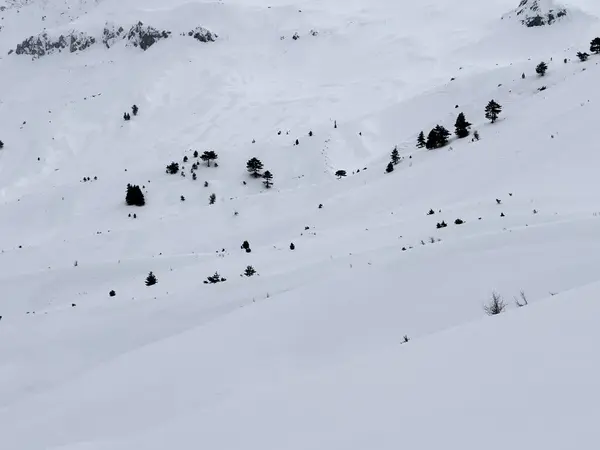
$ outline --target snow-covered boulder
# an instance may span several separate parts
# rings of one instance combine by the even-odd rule
[[[555,3],[554,0],[522,0],[516,9],[504,16],[508,18],[515,18],[520,21],[520,23],[528,27],[533,27],[551,25],[561,18],[567,16],[567,9]]]
[[[106,23],[103,32],[102,39],[102,43],[108,48],[112,47],[116,42],[124,38],[124,28],[121,26],[117,26],[110,23]]]
[[[218,36],[214,33],[203,27],[199,26],[194,29],[188,32],[187,35],[201,42],[214,42]]]

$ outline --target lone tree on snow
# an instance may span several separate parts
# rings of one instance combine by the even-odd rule
[[[590,50],[591,52],[596,54],[600,54],[600,37],[597,37],[593,39],[590,44]]]
[[[210,162],[219,158],[215,151],[209,150],[211,151],[204,151],[200,158],[201,159],[206,162],[208,167],[210,167]]]
[[[247,170],[253,177],[257,178],[261,177],[260,171],[263,169],[263,164],[260,160],[255,157],[254,157],[249,160],[248,161],[246,165]]]
[[[215,203],[216,199],[216,196],[213,192],[209,197],[209,205],[213,205]]]
[[[470,134],[469,129],[472,124],[467,121],[465,117],[464,113],[461,112],[458,116],[455,125],[455,133],[458,138],[465,138]]]
[[[341,178],[346,176],[347,174],[348,173],[344,170],[337,170],[335,174],[336,177],[338,177],[338,179],[342,179]]]
[[[171,174],[177,174],[179,171],[179,164],[176,162],[172,162],[166,166],[166,173]]]
[[[498,119],[498,117],[502,110],[502,108],[498,103],[493,100],[491,100],[487,105],[485,109],[485,117],[493,123]]]
[[[543,61],[539,63],[536,68],[536,73],[541,76],[544,76],[546,73],[548,68],[547,64]]]
[[[256,274],[256,270],[250,265],[248,265],[245,270],[244,272],[244,276],[249,277],[250,277]]]
[[[123,118],[125,121],[129,121],[131,119],[130,114],[126,112],[125,114],[124,112]]]
[[[151,286],[156,284],[158,280],[157,279],[155,275],[154,275],[152,271],[150,271],[145,281],[145,285],[147,286]]]
[[[140,206],[140,207],[145,205],[145,199],[143,193],[138,185],[134,185],[128,184],[126,194],[126,204],[130,206]]]
[[[589,56],[590,55],[586,52],[577,52],[577,56],[581,62],[584,62],[588,60]]]
[[[397,147],[395,147],[391,153],[391,162],[395,165],[397,165],[399,163],[400,159],[399,153]]]
[[[390,173],[394,171],[394,164],[391,162],[389,162],[386,168],[386,173]]]
[[[493,315],[497,315],[503,312],[507,306],[505,302],[504,302],[499,294],[493,291],[491,301],[486,305],[484,305],[484,310],[486,314],[491,316]]]
[[[272,181],[273,177],[272,173],[268,170],[266,170],[262,177],[263,177],[264,181],[263,182],[264,186],[268,189],[272,187],[273,183]]]
[[[417,146],[418,148],[422,148],[426,146],[426,141],[425,136],[423,131],[421,131],[418,136],[417,141]]]
[[[134,116],[137,116],[137,114],[139,110],[139,109],[135,103],[132,107],[132,112]]]
[[[0,140],[0,148],[1,150],[4,146],[4,143]]]

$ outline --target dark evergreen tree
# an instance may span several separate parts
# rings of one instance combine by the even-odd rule
[[[295,144],[296,146],[299,145],[299,140],[297,139],[296,138],[294,146]]]
[[[166,173],[171,174],[177,174],[179,171],[179,164],[176,162],[172,162],[166,166]]]
[[[185,198],[182,194],[180,197],[180,201],[183,201],[181,202],[185,201]]]
[[[147,286],[151,286],[156,284],[158,281],[156,277],[153,273],[154,272],[150,271],[145,281],[145,285]]]
[[[226,279],[220,276],[221,275],[217,272],[215,272],[215,274],[206,278],[208,279],[203,283],[208,284],[206,283],[214,284],[227,281],[226,280]]]
[[[132,112],[134,116],[137,116],[137,114],[139,110],[139,109],[135,103],[132,107]]]
[[[294,243],[291,243],[290,246],[290,250],[293,250],[291,251],[295,250],[295,246]]]
[[[213,192],[209,197],[209,204],[212,205],[215,203],[216,199],[216,196]]]
[[[443,147],[447,144],[449,139],[450,133],[446,128],[440,125],[436,125],[430,132],[425,145],[427,149],[435,149]]]
[[[246,277],[250,277],[256,274],[256,270],[250,265],[248,265],[245,270],[244,273],[244,274]]]
[[[502,108],[498,103],[493,100],[491,100],[487,105],[485,109],[485,117],[493,123],[498,119],[498,117],[502,110]]]
[[[125,121],[129,121],[131,117],[130,116],[127,112],[125,113],[124,113],[123,117]]]
[[[467,121],[464,115],[465,114],[461,112],[458,116],[455,125],[455,133],[458,138],[464,138],[468,136],[470,132],[469,133],[469,129],[472,124]]]
[[[210,161],[212,161],[218,159],[218,155],[213,151],[212,150],[210,151],[204,151],[200,158],[207,163],[207,166],[210,167]]]
[[[548,67],[546,63],[542,61],[536,67],[536,73],[541,76],[543,76],[546,74]]]
[[[577,56],[581,62],[584,62],[588,60],[589,56],[590,55],[586,52],[577,52]]]
[[[1,150],[4,146],[4,143],[0,140],[0,148]]]
[[[391,155],[391,162],[395,165],[397,165],[399,163],[400,159],[399,153],[397,147],[395,147],[392,152]]]
[[[257,178],[261,177],[260,171],[263,169],[263,164],[260,160],[255,157],[254,157],[249,160],[248,161],[246,166],[248,171],[253,177]]]
[[[394,171],[394,164],[391,162],[389,162],[386,168],[386,173],[390,173]]]
[[[208,181],[205,181],[204,183],[204,187],[208,187],[209,185]]]
[[[196,158],[200,157],[199,156],[199,154],[197,150],[196,149],[193,153],[193,157]]]
[[[347,174],[348,173],[344,170],[337,170],[335,174],[338,178],[339,179],[346,176]]]
[[[111,297],[114,297],[116,294],[114,290],[112,290],[109,292],[109,296]]]
[[[143,193],[138,185],[134,185],[128,184],[126,194],[126,204],[132,206],[140,206],[140,207],[145,205],[145,199]]]
[[[421,131],[418,136],[417,141],[417,147],[420,148],[426,147],[426,141],[425,136],[423,131]]]
[[[192,178],[194,181],[197,180],[197,175],[194,171],[192,174]]]
[[[183,157],[183,161],[184,163],[188,162],[188,157],[187,155]]]
[[[250,246],[248,241],[246,239],[241,246],[241,249],[243,249],[247,251],[250,249]]]
[[[600,52],[600,37],[597,37],[593,39],[590,44],[590,50],[592,53],[599,54]]]
[[[266,170],[262,177],[263,177],[264,180],[263,183],[266,189],[267,188],[268,189],[272,187],[273,183],[272,182],[273,176],[270,171]]]

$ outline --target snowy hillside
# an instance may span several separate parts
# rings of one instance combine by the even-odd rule
[[[594,424],[600,418],[595,383],[600,373],[596,352],[600,254],[599,154],[591,138],[600,109],[600,56],[590,51],[590,41],[600,35],[600,5],[591,0],[518,4],[518,0],[401,2],[389,0],[261,0],[199,1],[119,0],[0,1],[0,208],[0,447],[13,450],[238,449],[415,449],[598,448]],[[468,136],[435,149],[417,148],[418,135],[440,125],[452,131],[461,111],[471,125]],[[522,19],[558,9],[568,12],[547,26],[523,26]],[[254,156],[273,174],[271,189],[245,167]],[[484,309],[495,291],[508,305],[503,314],[488,318]],[[126,205],[127,184],[140,186],[145,206]],[[503,109],[492,124],[483,111],[493,98]],[[207,150],[219,155],[213,162],[200,159]],[[389,163],[393,148],[398,149],[398,164]],[[542,61],[548,65],[543,76],[535,70]],[[146,287],[149,271],[159,282]]]

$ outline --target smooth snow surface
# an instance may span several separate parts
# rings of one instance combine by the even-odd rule
[[[518,0],[421,0],[234,0],[221,2],[140,0],[2,1],[0,15],[0,190],[0,446],[1,450],[211,450],[515,449],[598,449],[600,305],[600,153],[594,138],[600,113],[600,55],[581,64],[574,53],[586,50],[599,31],[600,4],[594,0],[562,2],[570,14],[549,27],[527,28],[505,15],[518,6]],[[144,51],[119,41],[109,48],[100,43],[80,52],[59,51],[36,59],[8,52],[27,38],[45,32],[52,38],[74,31],[100,37],[107,23],[128,29],[139,22],[173,34]],[[453,132],[457,113],[464,112],[482,140],[453,139],[446,148],[430,151],[415,148],[417,134],[440,123]],[[255,155],[275,177],[270,191],[246,173],[245,162]],[[195,182],[190,175],[193,150],[218,152],[219,168],[200,163]],[[142,209],[124,205],[126,184],[143,185],[147,203]],[[505,314],[488,318],[482,309],[494,290],[509,304]],[[499,122],[489,125],[482,110],[491,98],[504,106]],[[183,34],[202,26],[219,36],[215,42],[201,43]],[[395,145],[403,158],[391,174],[383,173]],[[185,166],[186,177],[164,173],[171,160]],[[202,282],[217,270],[227,281],[212,286]],[[524,290],[530,305],[517,309],[512,299]],[[121,117],[135,102],[140,114],[127,123]],[[536,76],[535,67],[542,59],[550,65],[545,77]],[[149,288],[143,284],[148,271],[154,271],[159,283]],[[259,272],[252,278],[240,276],[249,264]],[[239,249],[244,239],[250,241],[251,254]],[[341,168],[349,175],[339,181],[333,174]]]

